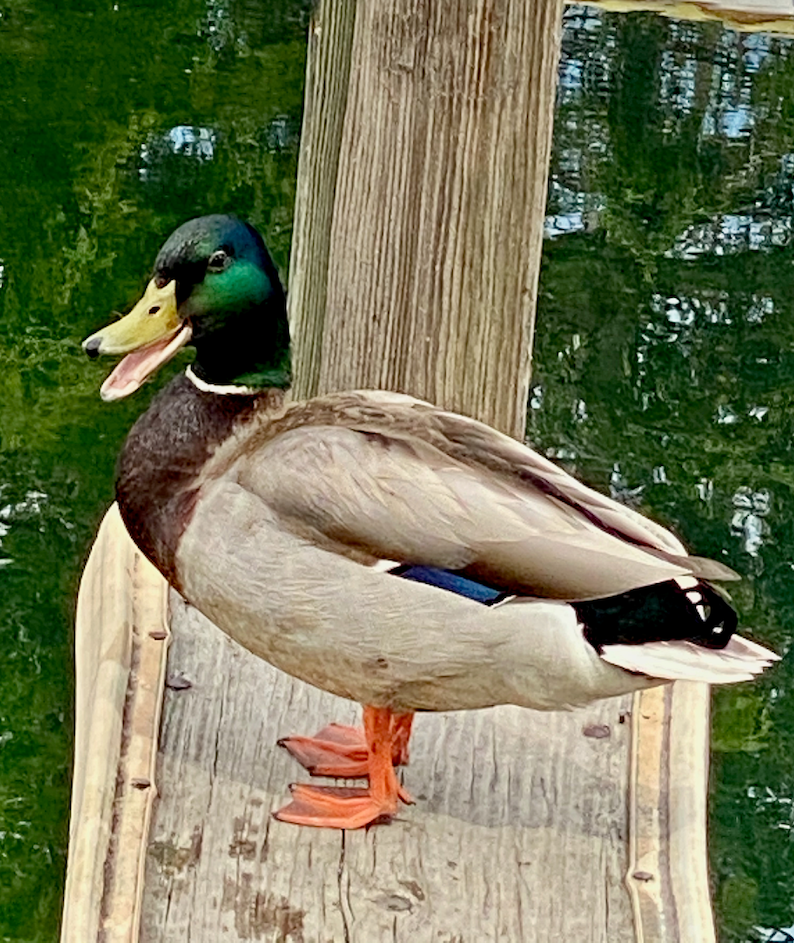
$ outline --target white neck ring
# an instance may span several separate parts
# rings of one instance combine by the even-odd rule
[[[222,395],[253,395],[259,392],[256,388],[239,385],[217,385],[209,383],[197,377],[190,364],[186,369],[185,373],[188,379],[201,391]]]

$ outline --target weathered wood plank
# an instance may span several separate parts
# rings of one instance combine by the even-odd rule
[[[629,861],[627,884],[632,901],[638,943],[653,941],[714,943],[716,937],[710,901],[707,843],[707,802],[710,690],[708,685],[682,682],[652,689],[635,695],[632,717],[633,748],[629,786]]]
[[[344,101],[344,122],[332,125],[340,136],[337,173],[331,177],[323,155],[331,148],[324,89],[315,81],[314,55],[326,62],[331,53],[323,48],[349,20],[348,7],[322,3],[310,52],[304,133],[309,144],[301,159],[298,194],[315,194],[297,203],[294,249],[303,266],[311,266],[311,282],[300,280],[297,294],[290,293],[290,318],[296,334],[296,379],[302,397],[334,389],[379,388],[402,390],[481,418],[512,434],[523,434],[546,192],[563,0],[472,0],[439,4],[425,0],[359,0],[356,6],[347,86],[330,88],[329,111],[335,116]],[[321,233],[328,231],[328,207],[333,207],[329,242],[310,247],[316,210]],[[322,345],[316,344],[318,325],[322,327]],[[319,137],[326,143],[322,149],[311,145]],[[312,308],[305,307],[310,286]]]
[[[75,752],[68,862],[61,939],[62,943],[87,943],[101,938],[104,943],[127,943],[136,940],[143,875],[144,853],[155,789],[154,770],[167,637],[165,581],[131,542],[114,505],[103,520],[81,581],[76,616],[75,659],[76,669]]]
[[[278,737],[308,731],[322,720],[356,721],[355,706],[294,681],[252,657],[174,596],[169,675],[182,674],[192,682],[189,689],[167,691],[157,780],[164,783],[149,844],[142,943],[173,941],[348,941],[352,943],[403,940],[419,943],[570,939],[616,943],[634,939],[631,905],[623,883],[627,867],[627,790],[631,725],[619,721],[631,698],[612,700],[572,714],[540,715],[514,708],[418,717],[405,784],[418,800],[390,825],[347,834],[298,828],[273,821],[269,813],[285,802],[287,782],[307,776],[276,744]],[[608,726],[609,737],[587,736]]]

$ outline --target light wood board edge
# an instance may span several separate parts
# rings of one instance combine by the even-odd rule
[[[715,943],[716,939],[710,897],[707,842],[707,803],[710,718],[710,687],[702,683],[680,682],[636,693],[632,711],[632,752],[629,797],[629,863],[626,879],[634,913],[637,943]]]
[[[132,544],[115,504],[105,516],[85,568],[78,593],[75,638],[76,699],[75,708],[75,751],[67,873],[60,943],[135,943],[137,939],[146,845],[152,808],[156,794],[154,779],[159,724],[169,635],[167,624],[167,583]]]
[[[609,12],[653,12],[672,18],[694,21],[718,21],[728,28],[744,32],[769,32],[785,35],[794,35],[794,8],[785,0],[767,0],[748,2],[721,3],[717,1],[683,2],[679,0],[564,0],[568,6],[579,2],[604,9]]]

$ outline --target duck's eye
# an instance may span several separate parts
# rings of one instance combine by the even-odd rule
[[[211,271],[221,271],[226,265],[228,258],[226,251],[222,250],[218,250],[211,255],[208,261],[208,269]]]

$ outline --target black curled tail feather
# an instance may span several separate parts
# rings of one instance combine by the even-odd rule
[[[686,640],[707,648],[722,649],[727,645],[737,626],[737,615],[729,603],[714,588],[704,581],[694,582],[691,587],[682,587],[675,579],[625,592],[615,596],[572,604],[582,625],[585,638],[600,654],[605,646],[617,644],[639,645],[656,641]]]

